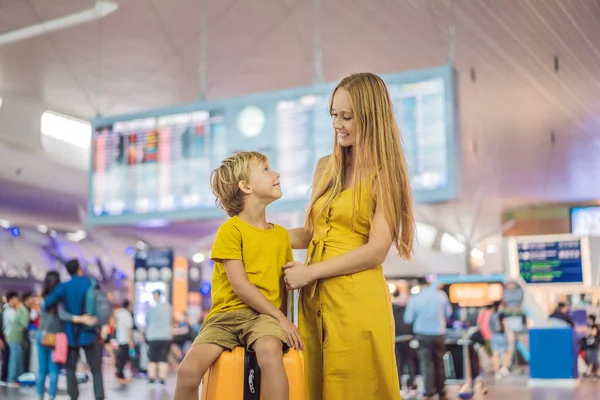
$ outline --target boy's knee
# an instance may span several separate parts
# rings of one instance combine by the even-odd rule
[[[198,369],[194,367],[191,363],[184,361],[179,365],[177,373],[178,381],[184,384],[191,385],[199,384],[202,379],[201,373],[199,373]]]
[[[283,352],[283,345],[280,339],[272,336],[265,336],[257,340],[253,347],[255,352],[257,356],[257,360],[261,368],[266,365],[280,364],[282,362]]]

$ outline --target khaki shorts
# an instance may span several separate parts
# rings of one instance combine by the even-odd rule
[[[243,346],[248,350],[252,350],[252,346],[257,339],[264,336],[274,336],[278,338],[283,342],[285,351],[289,346],[286,334],[282,328],[279,322],[272,317],[264,314],[260,314],[253,310],[248,308],[244,308],[214,315],[204,323],[192,346],[209,343],[218,345],[226,349],[231,350],[239,346]]]

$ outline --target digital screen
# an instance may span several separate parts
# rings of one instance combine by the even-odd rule
[[[389,84],[388,89],[394,106],[396,120],[400,129],[409,165],[413,189],[416,193],[436,190],[448,186],[448,147],[446,138],[445,97],[444,79],[439,78],[430,80],[407,84]],[[292,100],[278,101],[276,114],[277,126],[277,169],[281,174],[281,180],[288,187],[285,193],[286,198],[307,198],[313,177],[313,167],[321,157],[331,153],[334,139],[331,118],[328,111],[330,98],[328,95],[308,95]]]
[[[171,115],[120,122],[96,128],[94,134],[92,177],[92,214],[96,217],[111,215],[142,214],[179,210],[189,208],[214,206],[214,202],[209,183],[210,172],[226,154],[226,148],[222,116],[212,115],[205,110],[190,113]]]
[[[539,283],[583,283],[583,277],[581,243],[579,240],[568,240],[570,241],[527,242],[517,244],[519,266],[520,274],[525,281],[532,284]]]
[[[137,251],[134,256],[134,276],[136,282],[155,281],[161,281],[170,282],[172,279],[174,259],[174,253],[173,249],[167,248],[151,248],[149,249]]]
[[[591,206],[589,207],[576,207],[571,209],[571,234],[578,236],[600,236],[600,206]]]
[[[435,79],[407,84],[389,84],[388,87],[395,110],[396,119],[400,129],[405,148],[411,174],[412,188],[416,192],[430,191],[445,187],[448,183],[448,172],[449,168],[448,147],[446,132],[447,122],[445,104],[445,87],[443,78]]]
[[[154,290],[159,290],[164,293],[169,300],[170,296],[169,286],[164,282],[136,282],[134,286],[134,311],[135,323],[138,328],[142,328],[146,326],[146,317],[148,310],[156,305],[153,294]]]
[[[186,111],[159,110],[134,116],[100,118],[93,121],[93,143],[88,214],[88,225],[124,225],[153,220],[169,221],[187,219],[206,219],[223,217],[224,213],[216,208],[210,184],[210,175],[223,159],[238,151],[255,150],[266,154],[273,168],[281,174],[283,198],[270,206],[270,210],[287,211],[302,211],[309,199],[315,166],[320,158],[332,152],[334,133],[329,112],[329,103],[334,84],[323,84],[309,87],[205,102],[179,107]],[[407,156],[415,201],[421,203],[452,200],[456,196],[457,152],[454,69],[446,67],[382,76],[388,87]]]

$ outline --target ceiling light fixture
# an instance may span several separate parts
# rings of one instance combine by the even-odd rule
[[[195,253],[192,258],[192,260],[196,263],[202,263],[205,259],[205,258],[204,254],[200,253]]]
[[[79,230],[75,232],[67,232],[65,235],[66,239],[71,241],[74,242],[79,242],[85,239],[87,236],[86,232],[82,230]]]
[[[97,0],[94,7],[54,19],[27,26],[0,34],[0,46],[25,40],[52,32],[68,28],[100,19],[116,11],[120,7],[117,3],[107,0]]]

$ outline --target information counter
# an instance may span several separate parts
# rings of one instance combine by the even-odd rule
[[[574,331],[570,328],[537,328],[529,330],[530,358],[530,385],[537,385],[541,384],[546,385],[554,383],[569,386],[574,385],[578,377],[577,366],[577,339]]]

